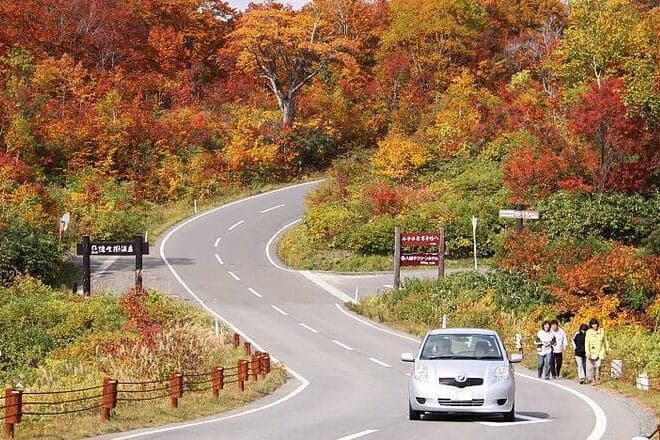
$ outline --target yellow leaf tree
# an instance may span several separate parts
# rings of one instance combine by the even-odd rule
[[[281,111],[283,124],[291,127],[296,117],[296,100],[302,88],[332,63],[340,61],[351,65],[352,57],[346,53],[351,44],[348,40],[335,36],[327,22],[310,10],[296,11],[274,5],[270,7],[256,8],[249,10],[240,18],[236,28],[230,35],[230,50],[237,51],[237,65],[248,73],[256,74],[265,79],[267,87],[273,94]]]
[[[378,173],[386,177],[399,180],[409,177],[413,172],[427,164],[431,158],[428,149],[423,145],[401,133],[393,132],[378,144],[378,148],[374,156],[373,161],[374,166]]]

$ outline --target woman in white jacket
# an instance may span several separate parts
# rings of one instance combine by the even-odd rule
[[[541,325],[541,329],[537,333],[535,337],[535,343],[537,348],[538,358],[538,363],[537,372],[539,378],[549,379],[549,371],[553,348],[556,342],[555,338],[551,330],[549,321],[545,320]]]
[[[568,341],[566,333],[559,325],[557,320],[550,321],[551,331],[555,337],[556,343],[553,347],[553,351],[550,366],[550,373],[551,377],[556,379],[560,378],[560,375],[563,362],[563,353],[568,345]]]

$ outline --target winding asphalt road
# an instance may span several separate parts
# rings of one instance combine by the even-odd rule
[[[629,439],[640,433],[640,421],[625,400],[569,381],[540,382],[527,370],[517,367],[517,421],[512,423],[476,418],[437,418],[413,422],[407,419],[406,380],[411,367],[399,361],[401,352],[414,351],[418,343],[414,339],[367,321],[343,309],[342,293],[311,275],[283,268],[273,255],[276,236],[302,216],[304,197],[313,186],[312,182],[255,196],[205,212],[174,227],[159,242],[160,255],[181,295],[192,298],[209,311],[225,320],[289,368],[290,380],[274,394],[233,412],[188,423],[115,435],[114,438],[203,439],[281,439],[285,440],[332,439],[422,439],[439,438],[462,439],[502,438],[513,439]]]

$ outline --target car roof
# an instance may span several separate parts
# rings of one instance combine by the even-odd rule
[[[472,335],[476,334],[483,335],[498,335],[494,330],[479,328],[445,328],[443,329],[435,329],[428,332],[429,335],[454,334],[465,334]]]

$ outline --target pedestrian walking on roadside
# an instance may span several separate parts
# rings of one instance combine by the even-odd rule
[[[581,324],[578,331],[573,336],[573,345],[575,360],[577,365],[577,369],[579,381],[580,384],[584,384],[587,378],[586,373],[586,358],[585,341],[586,333],[589,328],[587,324]]]
[[[568,345],[568,341],[566,333],[559,325],[557,319],[550,321],[551,330],[556,342],[553,347],[550,365],[550,374],[552,378],[559,379],[563,362],[563,353]]]
[[[535,337],[535,343],[537,348],[538,358],[537,374],[539,378],[549,379],[550,369],[550,363],[552,354],[553,346],[555,343],[555,338],[550,327],[550,322],[546,320],[542,322],[540,330],[537,333]]]
[[[587,374],[588,380],[591,380],[593,385],[598,385],[600,382],[600,368],[609,350],[609,344],[604,330],[596,318],[592,318],[589,323],[589,328],[586,333],[585,338],[585,349],[587,361]]]

